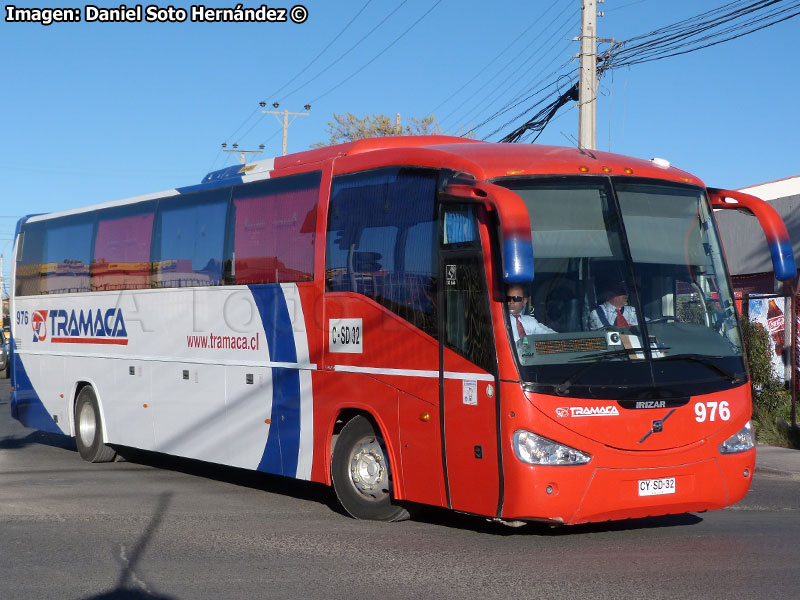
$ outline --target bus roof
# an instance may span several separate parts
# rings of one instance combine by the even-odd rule
[[[479,141],[456,137],[435,135],[431,136],[406,136],[371,138],[306,151],[235,166],[209,173],[200,185],[258,178],[259,174],[271,172],[278,176],[284,170],[296,171],[335,159],[350,159],[337,161],[334,173],[395,164],[456,168],[460,164],[462,170],[481,180],[501,177],[548,174],[610,174],[665,179],[703,185],[697,177],[673,167],[661,159],[645,160],[604,152],[567,147],[526,144],[504,144]]]
[[[230,167],[208,173],[199,184],[91,206],[31,217],[28,221],[34,221],[208,189],[307,171],[333,161],[333,174],[339,174],[393,165],[447,168],[471,175],[479,181],[504,177],[542,175],[617,175],[661,179],[703,186],[702,180],[686,172],[673,167],[661,159],[645,160],[604,152],[567,147],[526,144],[493,143],[443,135],[428,136],[400,136],[363,139],[338,145],[328,146]]]

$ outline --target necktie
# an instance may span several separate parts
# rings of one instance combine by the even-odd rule
[[[516,324],[517,329],[520,337],[521,338],[525,337],[527,334],[523,325],[521,322],[519,314],[515,314]]]
[[[621,310],[618,307],[616,310],[617,314],[615,326],[618,327],[628,327],[629,325],[628,321],[627,321],[623,315]]]

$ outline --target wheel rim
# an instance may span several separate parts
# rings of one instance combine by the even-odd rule
[[[81,441],[87,448],[93,444],[96,433],[96,420],[93,406],[87,402],[81,406],[78,417],[78,430]]]
[[[349,468],[349,480],[354,489],[366,500],[378,502],[389,496],[389,476],[386,459],[379,443],[375,437],[364,439],[356,445],[350,459]]]

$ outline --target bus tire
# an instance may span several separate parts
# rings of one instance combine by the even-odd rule
[[[76,400],[75,413],[76,443],[79,454],[85,461],[95,463],[108,462],[114,459],[117,452],[103,442],[103,432],[98,405],[95,393],[92,387],[87,385],[81,389]]]
[[[392,502],[391,470],[384,442],[371,422],[365,416],[356,416],[345,425],[339,434],[334,448],[332,460],[332,479],[335,492],[342,506],[349,515],[356,519],[394,522],[407,519],[411,516],[408,509]]]

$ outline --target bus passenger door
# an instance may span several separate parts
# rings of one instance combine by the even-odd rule
[[[477,247],[448,250],[446,243],[440,257],[439,289],[440,299],[440,395],[444,458],[449,506],[455,510],[486,515],[497,515],[500,486],[498,448],[496,358],[483,258],[478,240]]]

